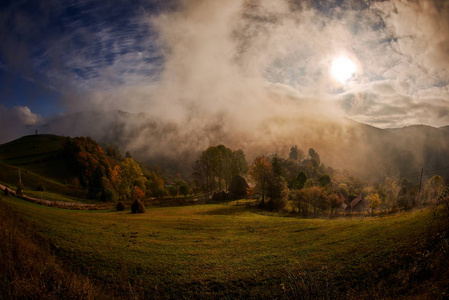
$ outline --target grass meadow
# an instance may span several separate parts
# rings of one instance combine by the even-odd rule
[[[419,295],[423,298],[441,298],[444,294],[441,281],[424,276],[419,263],[425,250],[427,227],[431,217],[430,210],[419,210],[383,216],[362,218],[310,219],[283,216],[232,203],[171,207],[157,207],[147,206],[146,214],[130,214],[128,210],[120,212],[111,210],[97,211],[77,211],[41,206],[11,197],[3,197],[2,201],[32,226],[39,236],[49,244],[52,253],[65,267],[98,284],[108,297],[119,298],[196,299],[225,298],[309,299],[322,298],[393,298],[399,295]]]

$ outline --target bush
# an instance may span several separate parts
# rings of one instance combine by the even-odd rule
[[[222,191],[220,192],[215,192],[212,197],[212,200],[217,201],[221,201],[230,199],[229,198],[229,194],[225,193],[227,192]]]
[[[43,183],[41,181],[36,188],[37,191],[45,191],[46,189]]]
[[[115,191],[111,189],[107,188],[105,189],[104,189],[101,200],[105,202],[116,202],[118,199],[118,197]]]
[[[145,208],[144,204],[140,199],[136,198],[136,199],[131,206],[131,211],[133,214],[136,213],[145,213]]]
[[[117,211],[124,211],[126,208],[124,203],[122,202],[118,202],[118,203],[116,207]]]

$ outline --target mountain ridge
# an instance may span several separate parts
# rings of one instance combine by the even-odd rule
[[[116,144],[124,151],[128,150],[137,158],[150,164],[157,164],[163,169],[171,170],[173,174],[180,172],[184,174],[191,172],[191,165],[201,152],[213,145],[224,144],[229,147],[244,150],[250,162],[256,155],[265,155],[276,153],[286,156],[291,146],[297,145],[304,151],[311,147],[319,152],[325,164],[350,172],[357,176],[370,180],[376,180],[386,177],[399,177],[419,172],[422,168],[431,170],[445,165],[446,157],[449,152],[449,126],[437,128],[425,125],[413,125],[400,128],[390,128],[384,129],[358,122],[349,118],[332,118],[320,115],[305,113],[294,118],[276,118],[264,120],[252,127],[239,127],[231,124],[228,116],[217,116],[203,122],[193,119],[190,123],[164,120],[146,113],[132,113],[115,110],[110,112],[95,111],[79,112],[52,119],[38,128],[40,133],[52,133],[70,136],[89,136],[103,144]]]

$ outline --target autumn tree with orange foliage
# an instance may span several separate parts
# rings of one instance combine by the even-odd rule
[[[135,186],[133,191],[132,198],[135,199],[140,199],[140,200],[144,199],[145,195],[145,193],[142,189],[137,186]]]
[[[88,137],[77,137],[75,138],[67,138],[63,147],[63,152],[69,166],[75,174],[80,180],[81,184],[89,189],[89,194],[94,194],[101,193],[103,189],[102,186],[102,177],[109,178],[111,173],[111,167],[107,159],[107,157],[100,146],[92,139]]]

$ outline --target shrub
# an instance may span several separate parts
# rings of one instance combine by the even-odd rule
[[[107,188],[105,189],[104,190],[102,196],[102,201],[107,202],[116,202],[118,199],[118,197],[115,191],[111,189]]]
[[[126,208],[124,203],[122,202],[118,202],[118,203],[116,207],[117,211],[124,211]]]
[[[136,199],[131,206],[131,212],[134,213],[145,213],[145,208],[144,204],[140,199],[136,198]]]
[[[227,192],[222,191],[220,192],[215,192],[212,197],[212,200],[217,201],[221,201],[230,199],[229,198],[229,194],[225,193]]]
[[[36,188],[37,191],[45,191],[46,189],[43,183],[41,181]]]

